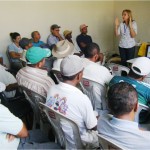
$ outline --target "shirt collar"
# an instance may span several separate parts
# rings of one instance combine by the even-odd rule
[[[69,84],[62,82],[60,82],[59,85],[65,87],[63,88],[67,88],[71,91],[74,91],[82,93],[78,88]]]
[[[133,121],[126,120],[115,118],[113,115],[110,121],[113,125],[121,127],[119,126],[123,127],[121,128],[133,129],[137,128],[138,130],[138,123]]]
[[[26,71],[27,71],[31,73],[32,72],[37,72],[35,73],[43,75],[47,76],[47,72],[48,74],[47,70],[45,70],[41,69],[28,66],[25,67]]]

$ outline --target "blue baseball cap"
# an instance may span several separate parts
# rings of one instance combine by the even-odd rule
[[[33,47],[32,47],[28,49],[26,54],[26,58],[30,63],[31,64],[36,64],[42,60],[44,58],[52,56],[51,55],[51,51],[47,48]]]

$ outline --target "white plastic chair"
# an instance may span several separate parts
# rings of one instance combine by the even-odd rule
[[[143,104],[139,103],[138,110],[135,115],[135,117],[134,121],[139,123],[139,115],[142,110],[145,110],[150,112],[150,108],[147,106]]]
[[[80,83],[83,93],[87,95],[91,101],[93,108],[93,110],[97,111],[99,115],[100,115],[106,111],[107,110],[106,95],[106,87],[98,83],[85,78],[82,78],[82,79]]]
[[[59,143],[62,148],[69,149],[83,149],[84,147],[82,143],[79,131],[79,129],[76,123],[68,118],[62,114],[56,111],[52,108],[48,107],[47,105],[40,102],[40,106],[45,113],[47,117],[55,132],[57,142]],[[72,134],[74,135],[67,135],[65,132],[65,130],[68,131],[72,130]],[[73,141],[74,141],[74,143],[70,142]]]
[[[44,116],[41,115],[43,115],[40,111],[39,106],[39,102],[43,102],[44,103],[46,102],[46,98],[38,94],[33,91],[30,91],[32,90],[25,88],[27,87],[21,86],[21,88],[23,91],[27,100],[28,100],[33,110],[34,116],[33,121],[33,125],[32,129],[36,129],[36,125],[39,124],[41,129],[43,129],[43,124]]]
[[[108,138],[107,139],[104,135],[100,134],[97,134],[99,140],[100,146],[101,149],[104,150],[124,150],[123,146],[122,148],[121,145],[116,144],[112,139]]]
[[[58,83],[63,81],[63,79],[62,79],[60,71],[52,69],[53,70],[51,70],[57,80]]]
[[[112,75],[119,76],[123,75],[122,74],[122,72],[126,72],[126,74],[128,74],[130,70],[129,68],[118,64],[112,63],[107,63],[106,66],[107,67],[111,69],[112,71]]]

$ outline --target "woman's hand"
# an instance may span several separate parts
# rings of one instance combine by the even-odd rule
[[[116,16],[115,22],[115,26],[118,27],[120,24],[119,20]]]

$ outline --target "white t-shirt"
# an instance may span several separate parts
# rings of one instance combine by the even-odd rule
[[[1,66],[0,64],[0,82],[4,83],[7,87],[10,83],[11,84],[17,83],[17,81],[13,75],[7,71],[2,67]],[[16,90],[8,92],[4,92],[7,98],[11,98],[15,96],[16,92]]]
[[[21,130],[23,126],[23,124],[21,120],[13,115],[6,107],[1,104],[0,105],[0,148],[3,149],[17,149],[17,148],[19,144],[20,140],[19,138],[15,138],[13,141],[9,142],[8,141],[6,138],[7,133],[14,135],[17,135]]]
[[[120,23],[120,25],[118,29],[118,34],[121,35],[120,42],[119,43],[119,47],[124,48],[131,48],[135,46],[135,39],[131,37],[130,32],[129,26],[128,26],[124,23]],[[137,25],[135,21],[132,22],[133,29],[137,35]]]
[[[87,130],[87,129],[91,129],[97,125],[97,120],[94,114],[92,106],[90,101],[88,97],[81,92],[80,90],[75,87],[65,83],[60,82],[58,85],[55,85],[50,88],[48,93],[47,100],[47,104],[48,106],[53,108],[63,114],[67,117],[76,122],[79,128],[81,136],[81,139],[86,142],[92,142],[93,140],[93,138]],[[72,130],[65,130],[66,126],[63,126],[63,128],[68,136],[69,137],[69,141],[72,141],[72,143],[74,143],[73,140],[71,140]]]
[[[84,65],[85,67],[83,73],[83,78],[85,78],[96,82],[104,86],[106,84],[108,85],[113,76],[112,76],[107,68],[91,61],[87,59],[84,58]]]

